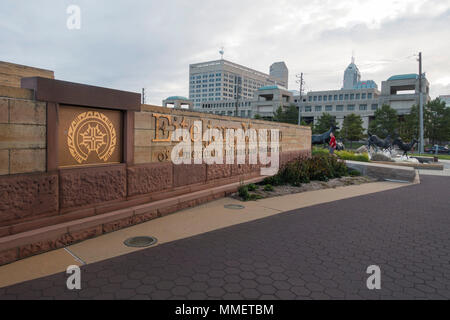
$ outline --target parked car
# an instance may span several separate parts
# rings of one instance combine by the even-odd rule
[[[424,151],[427,153],[434,154],[436,153],[436,147],[438,147],[438,154],[450,154],[450,149],[444,146],[440,146],[436,145],[435,146],[427,148],[426,147]]]

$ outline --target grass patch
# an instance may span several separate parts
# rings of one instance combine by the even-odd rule
[[[428,157],[434,157],[437,155],[425,153],[422,154],[414,153],[412,154],[407,154],[410,156]],[[439,154],[438,156],[437,154],[438,159],[446,160],[450,160],[450,155],[445,155]]]
[[[340,159],[344,160],[348,160],[364,162],[369,162],[369,158],[368,153],[357,153],[345,150],[341,150],[343,151],[335,151],[335,153]]]

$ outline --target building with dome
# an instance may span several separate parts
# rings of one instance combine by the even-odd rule
[[[162,105],[165,107],[183,109],[193,109],[193,102],[189,99],[185,97],[181,96],[171,96],[162,101]]]
[[[417,74],[408,74],[394,75],[382,82],[381,92],[374,80],[361,80],[361,74],[352,56],[352,61],[344,71],[343,84],[341,89],[334,90],[310,91],[299,100],[299,95],[294,96],[294,103],[300,106],[301,115],[303,120],[308,123],[314,123],[326,112],[335,117],[341,128],[345,117],[352,113],[360,115],[363,120],[363,127],[367,130],[376,110],[384,104],[389,105],[396,110],[400,117],[410,112],[411,107],[415,104],[419,105],[419,78]],[[429,83],[425,77],[422,78],[422,91],[424,99],[424,103],[430,101],[429,90]]]

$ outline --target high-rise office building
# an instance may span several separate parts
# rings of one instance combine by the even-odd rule
[[[270,67],[270,76],[280,79],[287,85],[282,86],[287,89],[288,83],[288,78],[289,72],[285,62],[274,62]]]
[[[287,88],[288,84],[287,81],[288,71],[284,62],[280,62],[272,64],[273,70],[273,74],[267,74],[223,59],[201,63],[191,64],[189,71],[189,98],[194,104],[194,109],[200,109],[203,103],[210,103],[220,101],[248,101],[253,99],[255,91],[264,86],[271,85],[278,85]],[[284,78],[277,78],[278,75]]]

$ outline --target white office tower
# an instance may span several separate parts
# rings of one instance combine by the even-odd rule
[[[354,64],[355,60],[353,56],[351,62],[346,69],[344,73],[343,85],[342,89],[352,89],[357,85],[361,78],[361,75],[359,70],[355,63]]]
[[[270,74],[273,78],[277,78],[281,80],[282,80],[282,82],[278,84],[288,89],[288,78],[289,72],[285,62],[274,62],[270,67]]]

